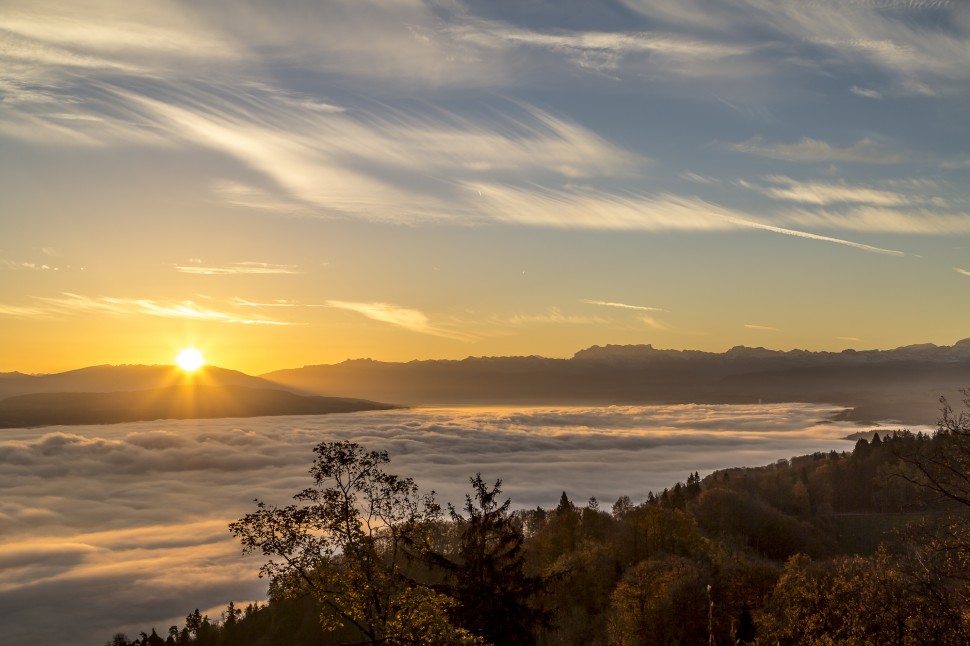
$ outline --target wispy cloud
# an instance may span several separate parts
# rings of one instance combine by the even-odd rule
[[[844,183],[827,183],[808,181],[799,181],[789,177],[776,175],[763,178],[772,185],[767,186],[759,185],[744,181],[739,182],[740,185],[774,199],[793,202],[817,205],[827,205],[835,203],[859,203],[877,206],[896,206],[912,204],[915,199],[906,194],[860,186],[854,186]]]
[[[505,221],[538,226],[608,230],[652,230],[719,231],[745,228],[762,230],[800,238],[837,244],[874,253],[903,257],[904,252],[789,228],[750,219],[748,215],[693,197],[683,197],[665,194],[651,196],[641,195],[618,196],[581,188],[557,191],[547,190],[526,190],[509,186],[481,184],[474,187],[488,206],[488,211]]]
[[[571,187],[559,190],[536,187],[519,187],[510,185],[477,183],[469,185],[469,189],[481,194],[483,211],[502,221],[541,226],[611,230],[694,230],[698,231],[723,230],[732,228],[723,216],[728,210],[696,198],[686,198],[669,194],[654,195],[614,194],[583,187]]]
[[[328,300],[325,305],[355,312],[373,320],[404,328],[414,332],[467,342],[475,339],[474,335],[467,333],[448,329],[432,325],[428,317],[421,310],[380,302],[354,302],[335,300]]]
[[[30,306],[23,306],[0,304],[0,316],[9,318],[32,319],[47,319],[51,318],[51,311],[46,308]]]
[[[785,222],[794,226],[869,232],[885,232],[941,235],[949,233],[960,234],[970,233],[970,213],[948,213],[921,208],[905,211],[901,210],[868,206],[860,206],[837,211],[793,209],[784,212],[782,216]]]
[[[743,327],[747,329],[759,331],[767,331],[776,332],[781,330],[775,327],[755,324],[744,324]]]
[[[786,161],[805,162],[846,162],[880,164],[895,164],[904,161],[901,154],[887,152],[876,142],[870,139],[863,139],[842,148],[820,140],[804,137],[794,144],[768,143],[758,136],[746,141],[728,145],[732,149],[744,153],[753,154]]]
[[[198,264],[176,265],[176,270],[183,273],[206,275],[231,275],[240,274],[244,275],[261,274],[300,274],[295,265],[276,264],[261,262],[246,261],[223,266],[203,266]]]
[[[539,314],[515,314],[504,321],[507,323],[513,325],[548,324],[587,325],[601,325],[610,322],[602,317],[570,314],[565,313],[557,308],[551,308],[547,311]]]
[[[731,220],[742,226],[764,230],[772,232],[806,239],[810,239],[842,245],[861,250],[884,255],[897,256],[906,256],[905,252],[883,248],[865,244],[827,236],[746,220]]]
[[[205,89],[174,90],[167,101],[141,96],[126,90],[115,90],[118,99],[142,115],[143,119],[193,146],[201,144],[229,155],[262,174],[278,194],[230,180],[215,184],[216,192],[231,203],[284,213],[307,214],[311,208],[319,215],[338,214],[401,222],[462,220],[476,214],[469,195],[456,194],[453,187],[476,177],[545,181],[555,178],[626,177],[643,170],[651,161],[611,143],[578,124],[526,105],[506,105],[507,110],[487,119],[474,120],[441,110],[429,116],[374,109],[335,114],[279,105],[269,114],[265,104],[275,100],[254,90],[221,89],[232,99],[231,109],[198,111],[185,106],[200,103],[224,104],[225,97]],[[422,175],[440,175],[444,181],[431,181],[414,175],[417,168]]]
[[[228,40],[220,39],[211,31],[205,31],[198,25],[190,25],[176,13],[161,11],[153,12],[154,21],[145,20],[145,13],[134,7],[126,10],[123,4],[115,6],[116,11],[99,14],[98,21],[81,21],[69,11],[55,12],[49,4],[46,11],[33,11],[26,8],[5,11],[3,25],[5,31],[20,38],[23,49],[11,52],[15,57],[29,47],[30,61],[45,53],[50,57],[69,56],[70,51],[78,51],[101,54],[105,59],[90,61],[93,66],[112,65],[105,60],[148,58],[157,66],[159,55],[163,54],[171,59],[224,60],[237,58],[243,53]]]
[[[733,76],[746,73],[744,66],[733,66],[718,63],[750,54],[753,47],[743,43],[693,37],[669,32],[571,31],[548,32],[510,27],[506,24],[476,21],[472,28],[459,28],[451,30],[459,39],[493,50],[512,50],[519,56],[528,55],[528,49],[552,52],[577,68],[612,74],[634,72],[648,60],[653,74],[687,78],[716,77],[724,74]]]
[[[742,34],[763,43],[775,43],[791,56],[780,56],[776,66],[802,62],[809,58],[820,73],[831,73],[847,66],[875,66],[892,84],[894,94],[927,95],[957,90],[970,76],[970,51],[966,49],[965,30],[942,25],[961,25],[960,13],[964,10],[960,4],[941,0],[824,0],[808,3],[797,0],[737,0],[730,2],[713,3],[702,0],[624,0],[627,6],[649,17],[677,27],[726,39]],[[911,13],[915,18],[900,19],[899,12]]]
[[[298,302],[290,300],[280,299],[265,303],[254,302],[239,298],[234,298],[231,302],[235,305],[245,307],[255,307],[259,308],[268,307],[298,307],[302,306],[307,307],[315,307],[312,305],[303,305]]]
[[[640,319],[646,326],[659,331],[666,331],[671,329],[671,326],[653,316],[648,316],[644,315],[639,317]]]
[[[52,265],[45,263],[40,263],[24,261],[17,261],[6,259],[0,259],[0,266],[16,271],[24,270],[43,271],[60,271],[60,266]]]
[[[861,342],[864,340],[858,337],[846,336],[840,336],[836,339],[852,342]]]
[[[858,86],[854,85],[850,88],[851,93],[863,97],[873,99],[883,99],[882,95],[877,91],[872,89],[862,88]]]
[[[713,177],[703,176],[690,171],[686,171],[677,176],[683,179],[693,183],[709,185],[716,185],[721,183],[721,180]]]
[[[970,276],[970,270],[962,269],[964,268],[953,267],[952,269],[956,272],[963,275],[968,276]]]
[[[627,304],[623,303],[597,300],[581,299],[580,302],[588,304],[609,307],[650,312],[666,312],[666,310],[662,308]]]
[[[129,316],[144,315],[171,318],[180,318],[252,325],[289,325],[293,323],[265,318],[242,317],[228,311],[223,311],[204,307],[190,300],[178,302],[162,302],[150,299],[141,299],[106,297],[90,297],[67,292],[55,297],[33,296],[34,300],[44,305],[40,307],[24,307],[0,305],[0,314],[25,318],[33,316],[46,316],[50,317],[81,313],[91,313],[115,316]]]

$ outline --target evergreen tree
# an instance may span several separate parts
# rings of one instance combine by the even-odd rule
[[[473,493],[467,496],[463,515],[450,506],[451,517],[460,530],[460,541],[456,561],[440,556],[434,561],[448,569],[453,581],[450,591],[459,604],[456,613],[457,623],[496,646],[514,646],[536,644],[536,631],[546,623],[547,616],[534,605],[535,599],[546,587],[543,578],[526,575],[524,567],[523,534],[509,513],[510,499],[500,502],[501,480],[489,487],[479,474],[470,479]],[[564,493],[565,505],[575,512]]]

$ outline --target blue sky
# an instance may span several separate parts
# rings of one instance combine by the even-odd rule
[[[739,344],[786,348],[889,347],[920,342],[951,343],[967,334],[970,137],[970,5],[942,0],[667,0],[612,2],[416,2],[40,2],[0,2],[0,331],[5,341],[0,370],[51,371],[95,363],[168,363],[182,345],[197,344],[213,363],[254,371],[363,356],[393,360],[509,354],[564,356],[591,344],[626,343],[720,350]]]

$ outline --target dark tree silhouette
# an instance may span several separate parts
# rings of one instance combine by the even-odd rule
[[[376,644],[397,643],[414,638],[442,644],[475,642],[469,636],[445,624],[422,620],[444,615],[449,601],[439,595],[415,591],[416,584],[402,572],[407,546],[424,543],[421,534],[441,516],[432,494],[422,497],[412,479],[386,473],[383,468],[389,461],[387,452],[367,451],[356,442],[328,442],[315,446],[316,457],[310,470],[315,486],[293,496],[298,504],[279,508],[257,500],[257,510],[230,525],[231,532],[242,541],[244,552],[259,552],[270,558],[261,568],[261,575],[270,577],[273,595],[284,598],[310,594],[323,606],[323,628],[333,631],[350,629],[358,642]],[[435,634],[412,635],[415,624],[423,626]],[[415,619],[407,626],[399,620],[404,615]]]
[[[944,498],[964,507],[970,507],[970,390],[962,389],[965,410],[956,415],[944,397],[940,398],[942,409],[937,431],[930,442],[910,443],[898,455],[910,469],[897,472],[900,477],[934,492]]]
[[[522,531],[509,512],[511,500],[500,502],[501,480],[496,480],[491,488],[478,473],[471,479],[472,494],[466,496],[464,515],[449,505],[451,517],[461,534],[456,560],[440,558],[436,561],[449,571],[453,579],[452,594],[459,604],[456,614],[458,623],[495,646],[536,644],[536,631],[546,623],[548,617],[533,604],[545,586],[544,578],[526,575]]]

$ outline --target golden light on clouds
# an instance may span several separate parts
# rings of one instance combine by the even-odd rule
[[[176,358],[176,364],[183,370],[190,373],[195,371],[205,364],[204,358],[200,351],[194,348],[190,347],[184,349],[179,352]]]

